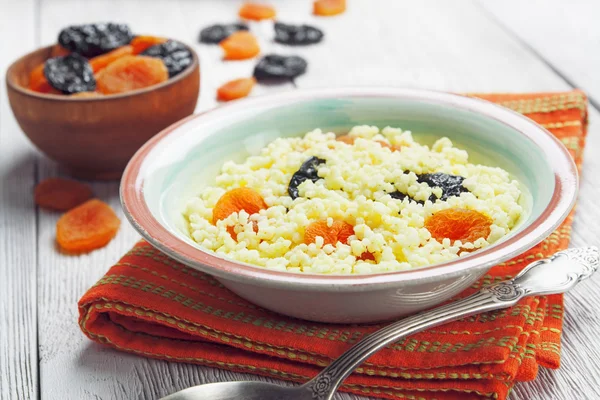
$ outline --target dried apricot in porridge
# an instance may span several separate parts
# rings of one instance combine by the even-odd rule
[[[304,241],[307,244],[316,243],[320,241],[322,246],[324,244],[335,245],[338,243],[347,244],[349,237],[354,234],[354,230],[353,226],[344,221],[329,219],[331,220],[321,220],[313,222],[305,228]]]
[[[452,260],[501,240],[516,227],[525,211],[522,205],[522,185],[502,168],[472,163],[466,150],[456,147],[447,137],[440,138],[431,146],[420,144],[409,131],[388,127],[356,126],[343,136],[317,129],[301,137],[278,138],[241,163],[226,161],[215,180],[190,199],[184,211],[191,237],[204,249],[234,260],[275,270],[327,274],[362,274],[399,271]]]

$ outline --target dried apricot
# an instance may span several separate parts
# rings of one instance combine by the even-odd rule
[[[313,14],[321,16],[332,16],[337,15],[343,13],[346,9],[346,0],[315,0],[313,4]]]
[[[250,77],[252,78],[243,78],[230,81],[218,88],[217,92],[217,96],[218,100],[224,101],[228,101],[237,99],[242,98],[248,96],[256,82],[256,78]]]
[[[238,13],[240,17],[245,19],[258,21],[266,19],[271,19],[275,18],[276,14],[275,8],[267,4],[247,3],[243,4]]]
[[[110,206],[103,202],[97,199],[92,199],[72,209],[59,218],[56,227],[56,236],[57,242],[62,249],[74,253],[87,252],[105,246],[116,234],[120,225],[120,221]]]
[[[48,178],[37,184],[34,190],[34,201],[41,208],[60,211],[67,211],[86,201],[91,198],[93,194],[91,188],[87,185],[74,180],[59,178]]]
[[[257,213],[261,210],[268,208],[268,207],[263,198],[258,192],[253,189],[245,187],[230,190],[220,197],[213,209],[213,225],[218,221],[226,218],[233,213],[242,211],[243,210],[250,215]],[[229,227],[228,231],[233,237],[234,235],[233,227]]]
[[[347,245],[348,238],[354,234],[354,227],[350,224],[344,221],[334,220],[331,226],[328,225],[327,220],[319,220],[308,225],[305,230],[304,242],[307,244],[315,243],[317,236],[321,236],[326,244],[336,245],[337,241]]]
[[[257,40],[255,36],[249,32],[245,31],[239,31],[232,34],[227,38],[219,43],[224,51],[224,60],[240,60],[252,58],[260,53],[260,48]]]
[[[150,36],[135,36],[130,43],[133,48],[133,54],[137,55],[141,53],[150,47],[159,44],[165,43],[168,39],[160,37]]]
[[[144,56],[123,56],[112,63],[97,74],[97,90],[103,94],[120,93],[151,86],[166,81],[169,76],[167,69],[162,60],[156,58]]]
[[[91,66],[94,73],[96,73],[103,69],[110,64],[115,61],[119,58],[124,56],[133,54],[133,48],[131,45],[127,45],[118,48],[102,55],[97,56],[89,60]]]
[[[61,94],[61,92],[51,86],[47,80],[44,74],[44,62],[32,70],[30,74],[28,87],[31,90],[42,93]]]
[[[438,212],[429,217],[425,221],[425,227],[437,241],[441,242],[445,237],[453,241],[460,240],[462,243],[473,242],[480,238],[487,238],[490,234],[492,222],[491,218],[477,211],[463,208],[450,208]]]

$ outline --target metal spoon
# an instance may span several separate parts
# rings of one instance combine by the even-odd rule
[[[260,382],[243,381],[205,384],[183,390],[163,398],[162,400],[331,400],[335,392],[347,376],[372,355],[389,344],[404,337],[441,324],[483,312],[510,307],[526,296],[562,293],[571,289],[579,282],[590,277],[597,270],[599,263],[599,253],[596,247],[570,249],[556,253],[552,257],[534,262],[528,266],[513,279],[487,286],[469,297],[408,317],[371,334],[348,350],[311,380],[300,386],[288,387]]]

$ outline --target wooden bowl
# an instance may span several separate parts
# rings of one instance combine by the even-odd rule
[[[150,138],[168,126],[194,112],[199,93],[199,64],[197,54],[188,47],[193,56],[193,64],[177,76],[161,84],[127,93],[90,98],[72,98],[68,96],[38,93],[28,89],[30,71],[50,57],[52,46],[39,49],[20,58],[9,67],[6,75],[9,103],[20,126],[27,136],[41,151],[64,167],[71,176],[89,179],[118,179],[133,154]]]

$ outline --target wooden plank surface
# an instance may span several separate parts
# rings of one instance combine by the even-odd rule
[[[12,114],[6,94],[6,88],[3,81],[0,87],[0,355],[0,399],[32,399],[37,396],[38,390],[36,283],[36,217],[31,194],[36,174],[35,152],[21,132]],[[0,76],[4,77],[6,69],[14,59],[35,48],[35,13],[33,0],[15,2],[0,0],[0,14],[8,13],[10,18],[3,18],[0,27]],[[14,36],[18,31],[18,40],[5,40]]]
[[[3,92],[0,101],[0,191],[3,207],[0,211],[0,279],[10,283],[0,297],[0,398],[36,398],[37,392],[36,307],[38,311],[40,392],[43,399],[152,399],[195,384],[240,379],[267,380],[262,378],[214,369],[147,359],[118,352],[93,344],[81,334],[76,323],[78,299],[136,239],[137,235],[125,220],[117,238],[105,248],[84,256],[74,257],[60,254],[54,247],[54,225],[58,215],[41,211],[36,215],[28,193],[34,182],[36,164],[33,152],[20,133],[6,104],[6,97]],[[269,22],[252,24],[252,30],[260,36],[263,53],[300,54],[309,61],[309,72],[291,84],[275,86],[258,86],[252,95],[305,87],[375,85],[421,87],[458,92],[567,90],[570,86],[524,45],[495,21],[475,1],[460,1],[461,7],[442,1],[411,2],[390,0],[386,1],[350,0],[347,14],[333,18],[318,18],[310,15],[310,1],[275,1],[281,22],[310,22],[325,29],[325,43],[303,48],[289,48],[271,43],[272,30]],[[50,0],[15,2],[0,0],[2,13],[8,10],[12,23],[0,25],[2,31],[11,32],[29,23],[28,36],[15,37],[10,55],[5,54],[5,42],[1,44],[0,66],[4,66],[19,53],[33,47],[37,31],[42,45],[54,42],[58,32],[65,24],[111,20],[128,22],[136,32],[157,34],[175,38],[194,45],[201,58],[201,92],[198,111],[215,106],[214,92],[222,82],[251,74],[255,61],[222,62],[219,47],[196,44],[199,29],[211,23],[233,21],[240,1],[172,1]],[[511,396],[512,400],[543,399],[600,398],[600,368],[594,364],[600,355],[600,342],[596,334],[600,325],[592,307],[600,300],[600,277],[596,277],[568,296],[562,368],[557,371],[542,370],[537,381],[518,385]],[[588,244],[600,238],[600,227],[588,222],[600,216],[600,209],[594,200],[600,196],[600,189],[594,179],[600,172],[600,149],[599,114],[591,109],[591,126],[582,181],[581,197],[573,233],[573,245]],[[92,183],[95,193],[118,210],[117,183]],[[54,163],[39,156],[39,178],[61,174]],[[357,395],[338,394],[336,400],[360,399]],[[33,26],[35,19],[26,19],[38,12],[40,25]],[[36,268],[39,272],[36,290]]]
[[[479,0],[481,5],[502,25],[512,32],[548,62],[558,73],[562,75],[574,85],[587,91],[597,108],[600,104],[600,80],[597,75],[600,68],[600,26],[597,22],[600,15],[600,2],[593,0],[572,0],[568,1],[554,0],[535,0],[523,1],[515,0],[493,1]]]

